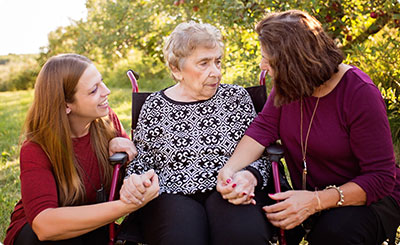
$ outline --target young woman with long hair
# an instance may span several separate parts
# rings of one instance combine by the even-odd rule
[[[89,59],[78,54],[64,54],[50,58],[42,68],[36,81],[34,99],[26,118],[23,133],[23,141],[20,153],[21,187],[21,199],[16,206],[11,218],[11,223],[6,235],[5,244],[40,244],[44,241],[55,241],[54,244],[107,244],[107,235],[105,225],[139,208],[158,195],[158,179],[154,172],[148,172],[140,176],[136,175],[131,178],[147,184],[143,199],[139,200],[103,202],[110,187],[112,175],[112,168],[108,162],[108,155],[120,151],[127,152],[131,161],[136,154],[136,149],[124,131],[115,113],[109,108],[108,101],[109,90],[103,82],[101,75]]]

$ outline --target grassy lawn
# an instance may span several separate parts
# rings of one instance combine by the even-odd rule
[[[9,218],[14,206],[20,198],[19,173],[19,161],[18,157],[19,151],[19,137],[26,112],[33,98],[33,90],[27,91],[5,92],[0,92],[0,149],[1,153],[0,172],[0,241],[4,240],[6,230],[10,222]],[[111,88],[112,92],[109,99],[110,105],[117,114],[124,126],[127,133],[130,134],[131,89],[125,89]],[[400,228],[398,231],[398,243],[400,238]]]

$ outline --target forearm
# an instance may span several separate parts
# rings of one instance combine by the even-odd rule
[[[257,142],[257,141],[246,135],[240,140],[234,152],[228,161],[225,165],[225,167],[227,167],[231,169],[235,172],[236,172],[242,169],[250,164],[260,158],[260,157],[264,151],[265,147]]]
[[[96,229],[109,223],[137,209],[134,205],[128,205],[119,200],[105,203],[71,207],[62,207],[51,209],[47,209],[38,214],[33,221],[32,227],[36,234],[40,240],[61,240],[75,237]]]
[[[343,206],[357,206],[366,204],[366,194],[364,190],[358,185],[352,182],[349,182],[339,187],[343,193],[343,200],[344,198]],[[334,189],[326,189],[324,190],[318,191],[318,196],[320,200],[321,210],[337,207],[339,206],[337,204],[340,199],[340,195],[338,191]]]

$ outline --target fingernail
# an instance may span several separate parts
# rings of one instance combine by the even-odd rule
[[[232,185],[232,188],[235,188],[236,187],[236,183]]]
[[[246,192],[242,192],[242,196],[244,196],[248,194]]]
[[[250,194],[250,198],[254,198],[256,196],[254,194]]]
[[[226,183],[229,184],[232,180],[230,178],[226,180]]]

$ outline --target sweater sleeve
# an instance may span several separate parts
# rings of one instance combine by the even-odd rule
[[[246,131],[246,135],[252,138],[262,145],[266,147],[280,138],[279,135],[279,122],[280,118],[281,108],[277,108],[274,104],[275,91],[276,90],[272,89],[269,96],[267,101],[264,106],[263,109],[254,120]]]
[[[257,179],[257,187],[262,188],[266,187],[267,185],[271,169],[271,165],[266,156],[264,156],[259,159],[255,161],[245,168],[245,169],[250,171]],[[243,133],[256,115],[256,113],[250,96],[244,88],[243,90],[243,98],[241,98],[238,108],[239,114],[242,115],[242,121],[244,128]],[[252,108],[245,109],[250,106]]]
[[[350,139],[350,144],[355,157],[359,160],[360,174],[351,181],[360,186],[366,193],[368,205],[386,196],[394,190],[396,174],[393,147],[391,139],[391,134],[386,112],[385,104],[379,91],[373,84],[366,83],[353,94],[348,110],[346,113],[348,120]]]
[[[21,190],[22,202],[24,206],[24,211],[28,221],[31,225],[35,217],[44,210],[50,208],[58,208],[58,203],[57,188],[50,161],[40,146],[32,142],[25,142],[21,149],[20,156],[20,170]]]

